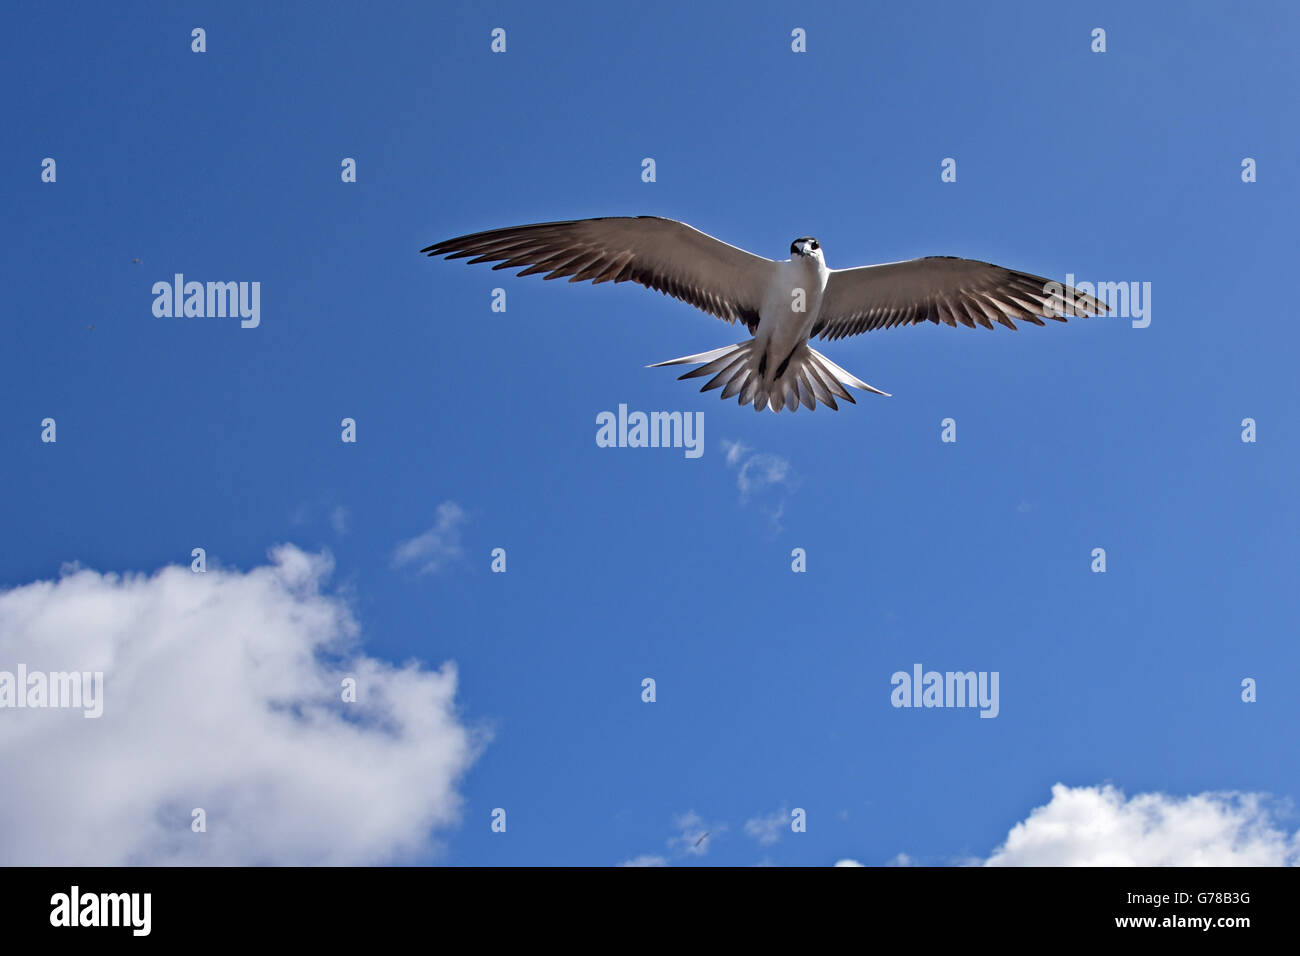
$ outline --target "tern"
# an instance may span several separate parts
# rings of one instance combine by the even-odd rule
[[[494,269],[522,268],[518,276],[545,273],[544,279],[568,277],[570,282],[635,282],[685,302],[722,320],[745,324],[752,337],[744,342],[647,366],[698,365],[680,379],[713,376],[700,391],[721,388],[723,400],[737,396],[740,406],[796,411],[800,403],[812,411],[819,402],[838,411],[837,397],[857,404],[845,386],[889,396],[854,376],[809,345],[810,338],[834,340],[868,331],[927,321],[992,329],[996,322],[1015,331],[1015,320],[1044,325],[1044,320],[1107,314],[1105,304],[1064,284],[977,260],[939,256],[845,269],[828,269],[819,240],[810,236],[794,239],[788,260],[774,261],[727,244],[684,223],[664,217],[601,217],[493,229],[442,241],[420,250],[429,256],[495,263]]]

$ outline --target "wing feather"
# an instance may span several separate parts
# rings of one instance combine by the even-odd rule
[[[520,277],[544,272],[546,280],[571,276],[569,282],[635,282],[683,301],[728,322],[742,322],[752,331],[757,327],[763,297],[773,274],[774,262],[725,243],[680,222],[658,217],[610,217],[519,226],[480,232],[436,243],[420,251],[428,255],[470,259],[470,263],[493,262],[493,269],[521,268]]]
[[[1068,286],[1041,277],[974,260],[946,257],[930,257],[844,270],[832,270],[812,335],[832,340],[873,330],[928,321],[956,326],[994,328],[997,323],[1015,330],[1015,320],[1044,325],[1041,316],[1066,322],[1066,316],[1107,315],[1107,305]]]

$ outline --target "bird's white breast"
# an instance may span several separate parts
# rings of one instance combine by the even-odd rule
[[[776,263],[776,270],[764,298],[756,338],[773,349],[786,353],[807,338],[819,311],[829,273],[823,261],[818,257],[795,256],[792,260]]]

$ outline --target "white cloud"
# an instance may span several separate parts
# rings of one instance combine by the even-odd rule
[[[457,676],[453,662],[430,671],[413,662],[398,668],[365,655],[358,646],[358,628],[343,599],[321,590],[333,567],[329,558],[285,545],[272,550],[269,564],[244,572],[171,566],[151,575],[102,573],[70,567],[58,579],[37,581],[0,593],[0,661],[6,670],[22,662],[31,670],[104,672],[103,716],[86,720],[79,710],[17,709],[0,712],[0,763],[5,769],[0,795],[0,865],[255,864],[361,864],[405,860],[430,849],[435,832],[457,822],[460,782],[482,741],[461,723],[455,708]],[[358,702],[343,703],[340,683],[346,675],[357,678]],[[191,810],[205,809],[207,832],[191,832]]]
[[[467,517],[463,509],[453,501],[446,501],[438,506],[435,523],[431,528],[416,537],[398,544],[392,560],[395,566],[418,565],[420,573],[433,573],[439,571],[449,563],[461,557],[463,552],[461,544],[461,529]]]
[[[677,855],[703,856],[707,853],[714,838],[720,835],[729,828],[723,823],[708,824],[699,814],[692,810],[674,817],[671,825],[677,833],[667,840],[667,847]],[[619,866],[669,866],[665,856],[647,854],[619,864]]]
[[[1113,786],[1069,787],[1059,783],[1052,788],[1052,798],[1011,829],[1004,843],[987,859],[965,857],[947,861],[956,866],[1300,866],[1300,831],[1289,835],[1276,818],[1290,807],[1280,806],[1265,793],[1211,792],[1182,797],[1150,792],[1128,797]],[[884,865],[913,866],[916,862],[903,852]],[[842,858],[835,866],[862,866],[858,861]]]
[[[1183,798],[1150,792],[1127,798],[1115,787],[1070,787],[1057,783],[1048,804],[1034,809],[1027,819],[1013,826],[1004,844],[996,849],[984,865],[1075,866],[1276,866],[1300,864],[1300,834],[1287,835],[1275,821],[1270,799],[1261,793],[1209,792]]]
[[[347,508],[340,505],[333,508],[330,514],[330,523],[335,533],[341,536],[347,534],[349,530],[350,520],[350,514]]]
[[[673,820],[673,827],[679,832],[668,840],[669,848],[681,853],[697,856],[702,856],[707,853],[712,840],[727,829],[726,824],[708,824],[693,810],[680,815]]]
[[[773,486],[789,486],[794,478],[789,461],[781,456],[765,453],[760,453],[748,456],[740,466],[737,476],[737,482],[743,501],[747,501],[756,493]]]
[[[745,833],[756,840],[760,846],[767,846],[777,843],[790,824],[790,814],[785,808],[766,815],[756,816],[746,821],[744,825]]]
[[[724,450],[725,460],[728,467],[734,467],[747,453],[750,449],[738,441],[734,442],[724,439],[721,443]]]
[[[327,495],[322,495],[313,499],[299,503],[290,516],[291,524],[299,527],[317,524],[322,521],[327,521],[332,530],[340,536],[347,534],[350,527],[350,510],[340,504],[331,504],[331,498]]]
[[[788,459],[778,455],[767,453],[752,453],[751,449],[738,441],[734,442],[723,439],[721,443],[727,467],[735,468],[741,504],[746,505],[756,499],[762,499],[772,504],[759,503],[759,508],[768,516],[773,532],[782,530],[781,521],[784,515],[786,495],[794,491],[799,482]]]
[[[792,490],[797,481],[789,461],[784,457],[768,453],[751,453],[751,449],[739,442],[732,442],[724,439],[721,443],[724,450],[725,460],[728,467],[738,468],[737,483],[743,504],[764,490],[776,486]]]

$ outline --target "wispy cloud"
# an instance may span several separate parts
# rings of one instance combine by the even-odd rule
[[[788,458],[769,453],[753,453],[751,449],[741,443],[723,440],[722,444],[727,465],[737,469],[737,483],[742,503],[746,503],[755,495],[771,487],[782,487],[792,491],[796,480]]]
[[[790,812],[784,808],[767,815],[761,815],[751,818],[744,823],[744,830],[746,834],[757,841],[760,846],[768,846],[774,844],[779,840],[790,824]]]
[[[703,856],[708,852],[711,841],[727,829],[726,824],[709,824],[693,810],[680,815],[673,820],[673,827],[678,833],[668,840],[668,847],[678,853],[696,856]]]
[[[339,503],[330,508],[330,495],[321,495],[313,500],[301,502],[294,510],[290,516],[292,524],[299,527],[315,524],[323,520],[327,520],[332,530],[339,536],[346,535],[350,529],[350,511]]]
[[[671,827],[677,832],[667,840],[667,845],[672,854],[679,857],[686,856],[702,857],[707,854],[713,840],[729,829],[725,823],[707,823],[694,809],[673,818]],[[654,854],[644,854],[619,864],[619,866],[669,866],[665,856]]]
[[[461,530],[467,518],[466,512],[453,501],[446,501],[438,506],[434,525],[416,537],[400,543],[394,551],[393,564],[397,567],[416,565],[420,573],[434,573],[462,556]]]
[[[733,442],[723,439],[721,443],[724,451],[725,461],[729,467],[734,467],[742,461],[745,455],[750,449],[738,441]]]
[[[341,536],[348,534],[350,523],[350,514],[347,508],[340,505],[334,508],[330,514],[330,523],[335,533]]]
[[[736,471],[736,479],[742,505],[763,501],[757,505],[769,518],[775,531],[780,530],[787,496],[798,487],[798,479],[788,459],[772,453],[755,452],[749,447],[738,441],[733,442],[723,439],[722,444],[726,465]]]

